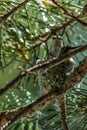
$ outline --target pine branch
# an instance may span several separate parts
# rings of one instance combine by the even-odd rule
[[[62,56],[64,57],[56,58],[55,57],[49,60],[45,61],[44,62],[39,64],[32,67],[27,70],[24,71],[15,78],[9,83],[4,87],[1,89],[0,90],[0,96],[4,94],[5,92],[11,88],[17,83],[21,80],[26,76],[28,76],[34,73],[35,71],[36,73],[39,69],[43,68],[46,69],[47,68],[51,68],[62,63],[68,59],[76,55],[77,54],[78,54],[86,50],[87,50],[87,45],[83,45],[85,46],[80,47],[73,51],[64,55]]]
[[[29,0],[25,0],[13,8],[8,12],[5,14],[1,16],[0,17],[0,23],[4,21],[11,15],[15,12],[20,8],[25,5],[28,1]]]
[[[81,24],[85,26],[87,26],[87,23],[81,20],[77,17],[67,11],[62,5],[58,3],[54,0],[52,0],[52,1],[55,5],[63,10],[65,14],[71,17]]]
[[[77,21],[73,18],[72,17],[69,21],[60,26],[50,30],[51,31],[46,32],[40,36],[39,35],[39,40],[36,41],[34,45],[32,45],[29,49],[28,47],[28,51],[37,47],[41,45],[42,43],[47,41],[51,36],[56,34],[58,32],[69,26],[75,22]],[[80,15],[79,15],[75,18],[83,18],[87,13],[87,4],[86,4],[83,9]]]
[[[67,91],[72,88],[82,80],[87,73],[87,57],[85,57],[80,63],[79,65],[69,77],[62,87],[60,88],[62,89],[58,88],[50,92],[45,95],[42,96],[32,103],[17,109],[10,111],[1,112],[0,115],[0,125],[3,125],[2,127],[1,130],[5,130],[7,128],[13,123],[22,117],[31,116],[38,110],[39,110],[44,107],[50,105],[48,104],[52,104],[55,100],[57,98],[63,94],[67,92],[65,91]],[[4,125],[2,124],[6,124]]]

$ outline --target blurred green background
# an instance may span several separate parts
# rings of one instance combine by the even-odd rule
[[[20,72],[19,68],[17,67],[21,66],[26,69],[31,67],[35,65],[37,57],[41,57],[46,58],[47,56],[48,50],[52,44],[52,36],[47,42],[43,42],[40,47],[39,45],[37,48],[32,48],[41,35],[50,30],[60,26],[62,25],[70,19],[70,17],[64,14],[64,12],[59,8],[57,8],[53,5],[46,1],[33,0],[29,0],[26,5],[22,6],[19,10],[14,13],[0,24],[0,88],[2,88],[6,86],[6,84],[13,80]],[[71,90],[67,93],[67,115],[68,125],[70,129],[71,130],[87,130],[87,75],[86,75],[80,84],[77,85]],[[1,98],[0,96],[0,111],[6,110],[10,110],[17,107],[22,106],[33,101],[41,95],[40,88],[38,81],[37,76],[33,76],[29,77],[27,76],[18,83],[12,88],[5,93]],[[16,130],[14,129],[21,130],[62,130],[61,124],[60,121],[59,106],[56,102],[53,106],[50,106],[39,111],[32,117],[26,118],[27,119],[22,119],[13,124],[9,129],[10,130]],[[71,26],[68,27],[63,29],[60,33],[63,37],[64,46],[65,45],[69,45],[74,46],[83,45],[87,44],[87,27],[85,27],[79,23],[78,22],[74,22]],[[84,7],[87,3],[85,0],[84,1],[80,0],[57,0],[69,13],[73,13],[76,16],[81,13]],[[1,0],[0,3],[0,15],[4,15],[5,14],[20,3],[23,1],[21,0]],[[75,67],[78,66],[80,61],[86,56],[87,56],[87,51],[84,52],[75,56],[74,59],[76,63]],[[81,19],[87,22],[87,15],[84,15]]]

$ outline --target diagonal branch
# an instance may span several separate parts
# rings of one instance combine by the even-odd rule
[[[0,96],[5,93],[8,89],[12,88],[12,87],[26,76],[33,74],[35,72],[36,72],[42,68],[46,69],[47,68],[51,68],[62,63],[68,59],[76,55],[77,54],[78,54],[86,50],[87,50],[87,45],[83,45],[85,46],[80,47],[73,51],[69,53],[66,53],[63,57],[57,58],[53,58],[49,60],[45,61],[44,62],[39,64],[32,67],[27,70],[26,70],[20,74],[14,79],[4,87],[1,89],[0,90]]]
[[[51,31],[46,32],[40,36],[39,35],[39,40],[36,41],[35,44],[28,48],[28,51],[37,47],[41,45],[43,43],[41,42],[46,42],[51,36],[56,34],[56,32],[58,32],[65,28],[69,26],[75,22],[77,21],[73,18],[71,18],[71,19],[62,25],[53,29],[49,30]],[[80,15],[79,15],[75,18],[83,18],[87,13],[87,4],[86,4],[83,9]]]
[[[44,107],[50,105],[48,104],[52,104],[55,100],[57,98],[64,93],[70,89],[74,87],[74,85],[79,84],[77,83],[81,82],[82,78],[86,75],[87,71],[87,57],[85,57],[80,63],[79,65],[69,77],[62,87],[60,88],[62,89],[58,88],[50,92],[45,95],[42,96],[32,103],[17,109],[10,111],[1,112],[0,115],[0,125],[4,125],[3,126],[1,129],[1,130],[5,130],[7,128],[13,123],[22,117],[31,116],[38,110],[39,110]]]
[[[71,17],[81,24],[85,26],[87,26],[87,23],[81,20],[77,17],[67,11],[62,5],[58,3],[54,0],[52,0],[52,1],[55,5],[63,10],[65,14]]]
[[[15,12],[20,8],[25,5],[28,1],[29,0],[25,0],[13,8],[8,12],[5,14],[1,16],[0,17],[0,23],[6,20],[9,16]]]
[[[45,61],[44,62],[34,66],[34,67],[31,68],[26,71],[29,72],[35,72],[42,68],[44,69],[48,68],[48,69],[60,64],[72,57],[75,56],[75,55],[80,53],[86,50],[87,50],[87,44],[85,45],[80,47],[76,49],[71,52],[67,53],[59,58],[60,57],[56,58],[58,57],[55,57],[49,60]]]

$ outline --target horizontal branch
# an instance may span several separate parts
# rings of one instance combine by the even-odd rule
[[[3,130],[4,130],[13,123],[22,117],[31,116],[38,110],[39,110],[44,107],[50,105],[48,104],[52,104],[55,100],[57,98],[71,88],[75,87],[73,86],[77,84],[78,84],[87,73],[87,57],[85,57],[84,60],[81,61],[79,65],[69,77],[62,87],[60,88],[62,89],[58,88],[50,92],[45,95],[42,96],[32,103],[17,109],[10,111],[1,112],[0,115],[0,125],[2,125],[4,126],[0,129]]]
[[[24,71],[15,78],[9,83],[4,87],[1,89],[0,90],[0,96],[5,93],[8,89],[12,88],[12,87],[26,76],[30,75],[35,72],[36,72],[42,68],[46,69],[47,68],[51,68],[62,63],[68,59],[76,55],[77,54],[78,54],[86,50],[87,50],[87,45],[83,45],[85,46],[80,47],[73,51],[69,53],[66,53],[63,57],[57,58],[55,58],[55,57],[49,60],[45,61],[42,63],[36,65]]]

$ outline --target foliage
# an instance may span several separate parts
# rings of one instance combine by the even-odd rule
[[[26,69],[35,65],[37,57],[42,57],[46,58],[48,51],[49,50],[52,43],[52,36],[48,41],[44,42],[39,46],[37,43],[38,40],[40,40],[40,36],[44,34],[46,32],[62,25],[70,19],[70,17],[63,12],[65,11],[60,8],[57,8],[54,4],[50,4],[51,0],[50,2],[43,0],[42,1],[36,0],[28,0],[30,1],[16,11],[0,24],[0,78],[1,82],[0,83],[0,88],[2,88],[9,82],[19,73],[20,73],[20,70],[18,70],[18,66],[21,66]],[[85,76],[81,83],[75,86],[75,88],[67,93],[67,113],[68,125],[70,129],[71,130],[86,130],[87,128],[87,101],[86,103],[87,97],[87,76]],[[21,80],[21,82],[17,83],[14,87],[5,93],[0,99],[0,111],[16,108],[23,105],[31,102],[37,98],[41,95],[40,88],[38,81],[36,76],[27,77]],[[10,127],[9,126],[9,130],[13,130],[17,129],[18,130],[22,129],[31,130],[62,130],[62,128],[60,122],[59,106],[56,102],[55,104],[44,109],[38,112],[34,116],[30,118],[22,119],[14,124]],[[73,45],[71,46],[83,45],[86,43],[87,39],[87,27],[83,26],[83,25],[76,21],[74,23],[69,26],[64,28],[61,30],[59,30],[59,34],[63,36],[64,45]],[[76,16],[80,14],[86,4],[86,1],[76,0],[57,0],[57,2],[61,4],[69,13],[74,13],[72,14]],[[21,0],[1,0],[0,3],[0,15],[4,15],[17,5],[23,1]],[[76,63],[75,67],[76,66],[78,66],[80,61],[87,55],[87,51],[84,52],[74,57]],[[85,16],[81,19],[85,21],[87,20],[87,16]]]

